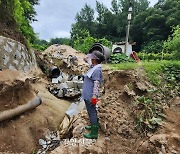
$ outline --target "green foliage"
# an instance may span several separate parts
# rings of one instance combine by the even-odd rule
[[[85,5],[81,10],[81,11],[76,14],[75,21],[76,19],[76,24],[74,24],[72,25],[71,34],[71,38],[74,38],[74,35],[77,35],[78,29],[82,29],[80,30],[84,29],[89,31],[91,35],[93,33],[94,29],[94,9],[92,9],[90,5],[85,4]]]
[[[162,0],[164,1],[159,1],[159,3],[153,7],[147,9],[147,10],[140,13],[136,16],[135,17],[133,21],[131,31],[131,35],[134,41],[137,42],[136,50],[141,50],[140,46],[145,42],[147,42],[159,40],[166,40],[171,33],[172,26],[175,26],[179,24],[180,18],[179,13],[180,15],[180,8],[179,10],[180,5],[180,1],[178,0]]]
[[[173,79],[175,75],[176,77],[180,75],[177,74],[179,73],[180,63],[179,61],[167,61],[163,60],[165,61],[157,61],[147,62],[143,62],[142,64],[146,72],[148,77],[153,84],[156,85],[160,86],[162,83],[162,76],[164,79],[164,76],[169,76],[169,78],[172,74],[172,80]],[[167,71],[167,69],[171,68],[172,66],[175,67],[171,70]],[[176,74],[173,75],[173,73],[174,73]],[[175,81],[178,82],[178,80]]]
[[[124,54],[122,53],[119,53],[115,54],[111,54],[110,61],[112,64],[124,63],[129,62],[133,62],[135,61],[131,58],[130,58]]]
[[[173,34],[170,36],[169,37],[167,41],[165,41],[163,46],[164,52],[170,53],[174,53],[176,59],[180,59],[180,27],[179,25],[173,28]]]
[[[168,62],[166,61],[154,61],[150,62],[143,62],[142,64],[146,72],[148,77],[153,84],[156,85],[160,85],[161,81],[159,77],[159,74],[162,73],[162,65]]]
[[[13,0],[9,1],[1,1],[0,6],[1,13],[0,16],[0,23],[6,24],[2,26],[8,26],[4,28],[9,28],[11,32],[11,35],[12,35],[16,36],[12,38],[16,38],[19,42],[20,41],[26,45],[33,43],[36,37],[32,27],[31,27],[30,23],[35,20],[34,18],[36,14],[36,13],[33,6],[36,4],[38,4],[38,0],[30,0],[32,1],[24,0]],[[24,37],[26,38],[26,41],[23,40],[25,40]],[[14,33],[14,34],[12,33],[13,31]],[[21,34],[21,36],[18,35]],[[15,37],[19,36],[18,37],[18,38]],[[11,37],[13,36],[9,36]],[[6,34],[5,35],[6,37]]]
[[[140,52],[139,54],[138,52],[138,57],[142,60],[150,61],[153,60],[174,60],[175,58],[174,54],[170,53],[165,53],[161,52],[156,54],[154,53],[144,53]]]
[[[147,43],[145,43],[142,47],[142,52],[147,53],[156,53],[156,54],[161,52],[162,51],[163,41],[158,41],[160,40],[156,41],[151,41]]]
[[[163,67],[162,65],[163,73],[163,78],[168,82],[174,85],[179,85],[180,83],[180,63],[172,63],[168,65],[166,63]]]
[[[148,131],[154,131],[160,124],[161,126],[162,118],[162,105],[157,101],[150,96],[152,95],[147,96],[143,96],[145,95],[138,97],[134,105],[136,109],[136,127],[138,131],[146,133]]]
[[[73,47],[77,50],[81,51],[87,54],[89,50],[94,43],[99,43],[103,44],[103,45],[108,47],[112,46],[112,42],[111,42],[104,38],[100,39],[95,38],[91,36],[90,35],[88,31],[86,30],[82,30],[81,35],[82,33],[81,37],[79,34],[76,38],[73,43]]]
[[[127,0],[112,0],[112,8],[108,9],[104,4],[97,1],[96,2],[96,7],[97,15],[95,19],[95,13],[93,9],[89,6],[86,4],[76,16],[75,19],[76,19],[76,23],[72,25],[71,34],[71,38],[74,38],[74,35],[76,35],[78,31],[78,29],[84,29],[89,31],[91,36],[97,38],[105,38],[109,40],[117,42],[118,41],[123,41],[125,38],[126,32],[127,18],[129,3]],[[148,0],[132,0],[132,2],[134,6],[133,16],[137,15],[141,12],[146,10],[149,4]]]

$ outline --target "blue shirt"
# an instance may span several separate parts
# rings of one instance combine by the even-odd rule
[[[101,67],[97,67],[99,68],[96,68],[90,78],[86,75],[84,76],[84,80],[82,92],[82,99],[90,101],[91,100],[93,95],[94,81],[96,81],[96,80],[100,82],[101,84],[103,80],[102,72],[102,68]]]

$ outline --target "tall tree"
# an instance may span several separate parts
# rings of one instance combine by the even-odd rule
[[[90,33],[93,33],[94,17],[94,9],[91,8],[90,5],[85,4],[85,5],[81,10],[78,14],[77,12],[75,19],[78,24],[79,24],[82,29],[88,29]]]
[[[180,1],[178,0],[159,0],[159,2],[154,6],[156,7],[145,9],[147,10],[143,11],[136,16],[133,22],[131,30],[131,35],[133,39],[137,42],[138,46],[138,50],[140,50],[140,46],[143,44],[147,44],[150,43],[151,45],[151,41],[158,41],[165,40],[167,39],[169,34],[171,34],[172,26],[175,26],[179,24],[180,22]]]

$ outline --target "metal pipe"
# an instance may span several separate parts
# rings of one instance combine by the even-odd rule
[[[36,98],[31,101],[30,101],[27,103],[23,105],[19,106],[14,109],[7,110],[0,113],[0,122],[1,122],[8,119],[12,118],[23,113],[27,111],[35,108],[40,105],[41,105],[42,101],[43,100],[39,97],[36,97]]]

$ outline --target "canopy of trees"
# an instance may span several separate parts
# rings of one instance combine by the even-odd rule
[[[159,0],[157,4],[153,7],[149,7],[149,3],[148,0],[112,0],[111,4],[111,8],[109,9],[103,4],[97,1],[96,2],[96,8],[94,9],[90,6],[86,4],[76,16],[75,19],[76,22],[72,25],[71,34],[72,41],[77,39],[76,38],[82,35],[82,30],[88,30],[92,37],[101,38],[105,37],[107,39],[114,42],[125,41],[126,32],[127,20],[128,9],[131,2],[133,9],[132,14],[133,18],[131,22],[130,39],[131,40],[137,43],[135,51],[138,51],[150,44],[157,41],[158,46],[163,44],[162,41],[167,39],[172,32],[172,27],[177,26],[180,22],[180,0]]]

